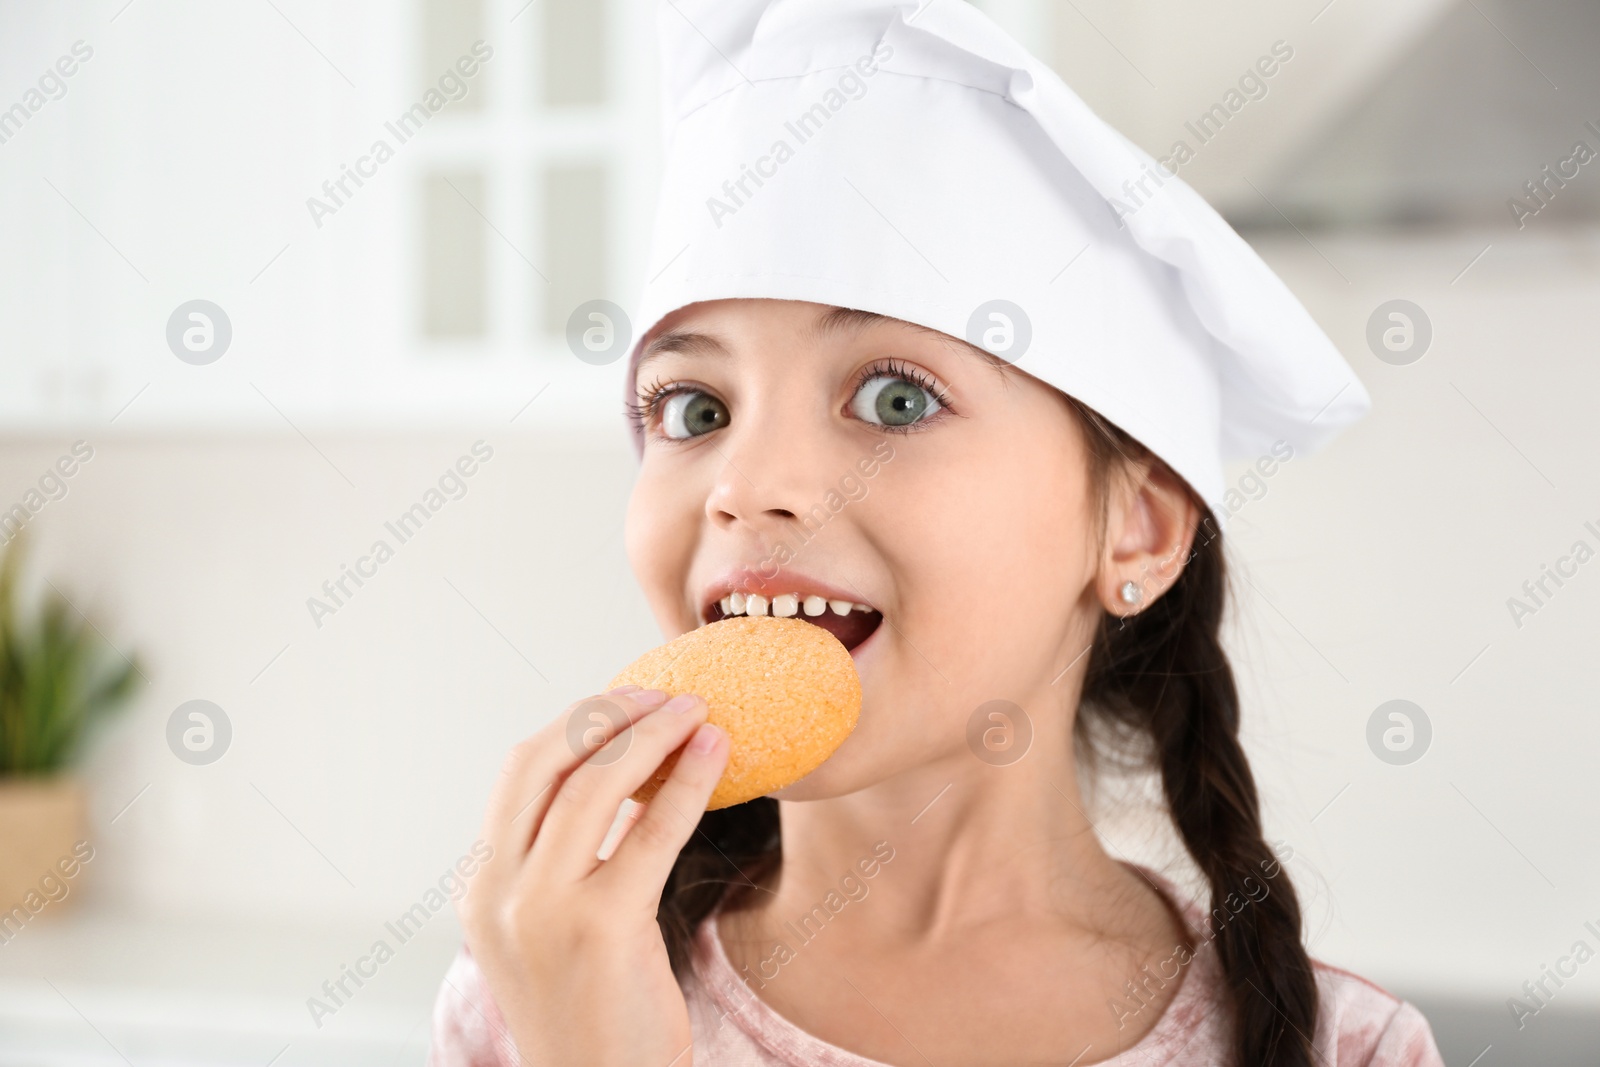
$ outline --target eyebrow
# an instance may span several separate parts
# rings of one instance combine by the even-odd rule
[[[951,348],[964,349],[964,345],[942,332],[920,324],[860,309],[845,307],[834,307],[817,319],[810,331],[811,338],[820,341],[840,333],[858,333],[874,325],[887,324],[909,328]]]
[[[814,342],[822,342],[842,333],[856,334],[874,325],[891,324],[909,328],[939,342],[947,348],[978,359],[988,365],[995,365],[988,354],[942,332],[920,324],[860,309],[836,306],[819,316],[806,332],[807,339]],[[726,357],[730,354],[719,338],[710,334],[687,331],[670,331],[653,340],[641,355],[635,367],[635,381],[649,361],[666,353],[679,353]]]
[[[729,351],[715,335],[686,331],[671,331],[653,340],[641,355],[635,366],[634,376],[636,381],[649,361],[669,353],[699,354],[713,356],[728,357]]]
[[[815,340],[820,341],[840,332],[858,333],[872,326],[885,323],[910,329],[938,343],[947,350],[954,352],[967,359],[974,359],[995,372],[1003,384],[1008,384],[1005,361],[998,359],[986,351],[961,339],[921,324],[859,309],[844,307],[835,307],[817,319],[809,334]]]

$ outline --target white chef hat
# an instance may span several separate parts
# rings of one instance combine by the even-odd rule
[[[659,9],[665,169],[627,379],[630,398],[639,349],[664,315],[696,301],[741,297],[793,299],[867,310],[968,339],[1088,405],[1140,441],[1188,481],[1224,523],[1224,461],[1268,456],[1280,442],[1309,453],[1369,410],[1369,395],[1336,348],[1279,278],[1198,194],[1094,114],[1058,76],[964,0],[732,0],[664,0]]]

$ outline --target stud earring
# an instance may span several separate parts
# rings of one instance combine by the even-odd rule
[[[1131,605],[1136,604],[1140,601],[1142,593],[1140,587],[1132,581],[1127,581],[1120,588],[1120,596],[1123,602]]]

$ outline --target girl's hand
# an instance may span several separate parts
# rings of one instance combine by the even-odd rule
[[[679,851],[693,833],[728,759],[728,742],[724,732],[705,722],[708,707],[701,698],[683,695],[665,703],[661,692],[627,687],[579,703],[510,752],[489,801],[482,837],[493,849],[493,857],[475,873],[457,907],[468,943],[526,1067],[689,1067],[692,1057],[689,1018],[655,918],[662,890]],[[606,861],[596,856],[623,800],[651,777],[664,758],[688,742],[668,779]]]

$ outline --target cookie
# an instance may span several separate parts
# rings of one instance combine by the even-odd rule
[[[827,759],[858,724],[861,701],[860,680],[848,650],[826,629],[794,617],[737,616],[702,626],[644,654],[610,681],[609,689],[632,683],[673,694],[692,693],[707,700],[708,720],[730,736],[730,759],[707,807],[712,811],[765,795],[798,781]],[[632,797],[646,803],[665,780],[679,756],[675,751]]]

